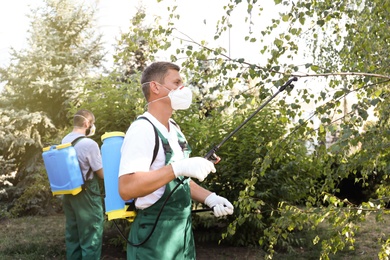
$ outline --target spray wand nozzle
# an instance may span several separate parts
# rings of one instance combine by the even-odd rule
[[[280,87],[278,91],[263,104],[242,123],[235,129],[217,145],[210,150],[206,155],[204,158],[214,163],[215,164],[216,164],[222,159],[217,155],[216,154],[217,150],[230,138],[240,129],[250,120],[262,109],[273,99],[281,92],[285,90],[289,86],[291,90],[295,86],[291,83],[298,80],[298,78],[296,77],[292,77],[294,78],[289,79],[285,84]]]

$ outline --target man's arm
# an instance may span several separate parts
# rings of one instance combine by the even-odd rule
[[[104,177],[103,168],[100,169],[96,171],[95,172],[99,178],[104,179]]]
[[[141,197],[145,196],[153,192],[159,188],[165,185],[171,181],[176,178],[173,172],[171,165],[167,165],[157,170],[146,172],[136,172],[132,174],[126,174],[119,177],[118,184],[119,193],[123,200],[129,200],[134,198]]]
[[[217,217],[219,217],[233,214],[234,208],[233,206],[226,198],[219,196],[200,186],[196,183],[192,181],[190,182],[191,192],[191,196],[193,200],[197,201],[206,205],[211,208],[212,208],[213,214]]]
[[[201,157],[192,157],[182,160],[176,161],[157,170],[145,172],[136,172],[133,174],[126,174],[119,177],[119,193],[123,200],[127,200],[144,196],[149,194],[173,180],[175,178],[182,176],[196,178],[202,182],[210,172],[215,172],[214,164],[207,160]],[[208,191],[200,187],[194,186],[194,194],[196,198],[202,199],[206,198],[204,196],[208,194]]]
[[[202,203],[204,203],[205,200],[212,192],[202,187],[195,182],[191,180],[190,183],[191,194],[191,198],[196,201]]]

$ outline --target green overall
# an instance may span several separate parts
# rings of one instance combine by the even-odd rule
[[[95,194],[100,194],[98,179],[94,173],[94,178],[86,182],[86,189],[76,195],[67,194],[63,196],[63,206],[66,219],[66,255],[68,260],[83,259],[88,259],[95,260],[100,259],[102,245],[103,223],[104,219],[102,202],[102,198]]]
[[[192,226],[191,211],[192,201],[190,192],[189,179],[186,179],[175,191],[164,206],[161,216],[153,233],[146,243],[140,246],[127,245],[127,260],[133,260],[137,259],[142,260],[152,259],[165,260],[178,259],[182,260],[187,259],[196,259],[195,245],[192,230]],[[163,196],[153,205],[143,210],[138,210],[136,218],[132,224],[129,236],[129,240],[133,243],[140,243],[149,235],[154,225],[157,216],[165,200],[171,191],[173,190],[180,180],[176,179],[166,184]],[[158,135],[162,141],[166,157],[165,164],[167,165],[171,163],[172,154],[167,140],[157,129]],[[183,137],[178,133],[179,142],[187,159],[191,150]]]

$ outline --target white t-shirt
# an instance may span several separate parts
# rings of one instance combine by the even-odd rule
[[[184,158],[184,155],[178,142],[177,131],[179,131],[184,138],[184,136],[176,126],[169,121],[169,127],[170,131],[149,113],[145,112],[142,116],[148,118],[154,125],[150,124],[146,119],[140,119],[133,122],[127,131],[124,140],[121,151],[121,158],[119,172],[119,177],[126,174],[130,174],[141,171],[145,172],[162,168],[165,164],[165,156],[162,143],[159,137],[159,149],[155,160],[151,166],[155,144],[155,133],[153,127],[153,125],[155,126],[168,141],[173,152],[174,156],[173,160],[180,160]],[[154,204],[157,200],[161,198],[165,190],[165,185],[152,193],[143,197],[137,198],[135,204],[137,208],[144,209]]]
[[[79,161],[80,167],[84,175],[84,179],[86,180],[87,174],[90,168],[95,172],[96,171],[102,168],[102,159],[99,147],[97,143],[93,140],[89,138],[83,138],[77,141],[74,147]],[[83,135],[79,133],[71,132],[62,139],[62,144],[66,143],[70,143],[78,137]],[[90,174],[87,179],[92,179],[94,174]]]

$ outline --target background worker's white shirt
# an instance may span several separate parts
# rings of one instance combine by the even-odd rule
[[[165,156],[162,143],[160,138],[158,138],[159,144],[159,149],[155,160],[151,166],[155,144],[155,135],[153,125],[144,119],[140,119],[133,122],[127,131],[124,140],[121,151],[121,158],[119,172],[119,177],[125,174],[130,174],[141,171],[145,172],[162,168],[165,164]],[[184,155],[178,142],[177,131],[180,131],[170,121],[169,126],[170,132],[156,119],[150,114],[150,113],[146,112],[141,116],[147,117],[168,141],[174,154],[174,160],[180,160],[184,158]],[[165,190],[165,185],[150,194],[136,199],[136,207],[140,209],[146,208],[154,204],[157,200],[161,198]]]

